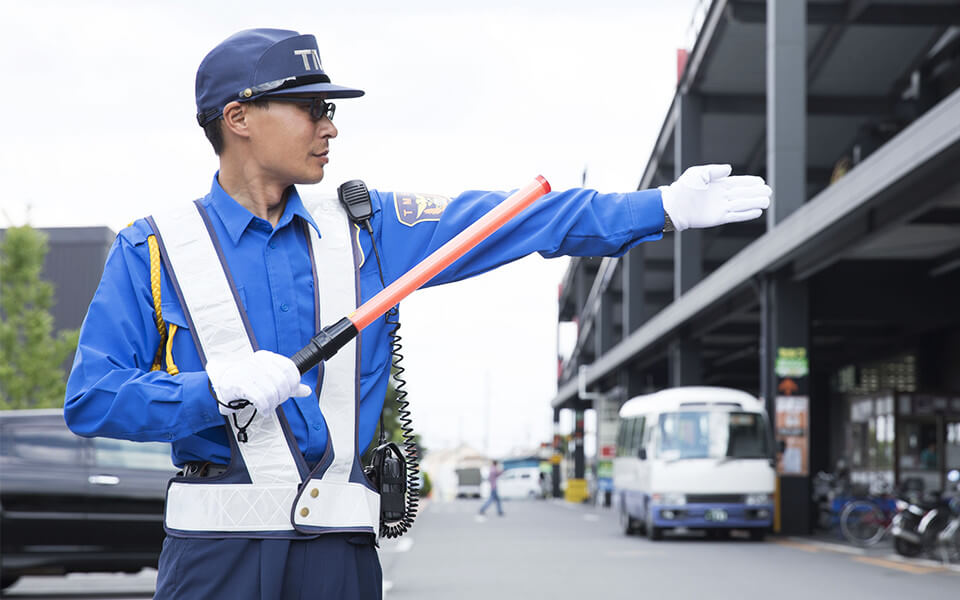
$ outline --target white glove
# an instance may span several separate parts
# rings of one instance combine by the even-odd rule
[[[228,415],[237,411],[228,406],[232,401],[244,399],[250,402],[257,410],[259,414],[269,414],[290,397],[300,397],[309,396],[312,392],[310,388],[300,382],[300,373],[293,361],[286,357],[269,351],[260,350],[243,359],[230,361],[213,359],[207,363],[206,370],[211,385],[217,397],[221,414]]]
[[[729,176],[732,170],[731,165],[705,165],[689,167],[672,185],[660,187],[663,207],[678,232],[690,228],[706,228],[733,222],[745,221],[760,217],[763,210],[769,207],[772,191],[759,176]]]

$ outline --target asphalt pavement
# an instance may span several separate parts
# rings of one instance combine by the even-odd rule
[[[767,542],[752,542],[744,537],[717,541],[693,535],[668,537],[655,543],[636,535],[627,537],[619,530],[615,510],[551,500],[505,501],[505,516],[499,518],[492,509],[483,517],[477,516],[480,500],[456,500],[447,502],[428,501],[411,532],[396,540],[383,540],[380,551],[384,574],[384,600],[563,599],[733,599],[772,598],[788,600],[960,598],[960,565],[944,566],[933,561],[900,559],[885,546],[862,551],[827,539],[770,537]],[[157,572],[147,569],[138,574],[74,574],[63,577],[25,577],[6,592],[6,597],[36,600],[93,599],[125,600],[151,597]]]
[[[24,576],[12,586],[0,594],[3,598],[38,600],[140,600],[153,597],[157,574],[155,569],[144,569],[137,574],[105,573],[74,573],[63,576]]]
[[[417,520],[412,532],[397,542],[384,542],[382,549],[386,600],[591,598],[738,599],[763,598],[810,600],[877,598],[960,599],[960,566],[945,567],[932,561],[903,561],[883,548],[867,551],[820,540],[770,537],[767,542],[752,542],[744,537],[716,541],[693,535],[671,537],[654,543],[638,535],[627,537],[620,531],[614,510],[550,500],[506,502],[504,518],[489,510],[486,517],[477,517],[478,499],[430,503]]]

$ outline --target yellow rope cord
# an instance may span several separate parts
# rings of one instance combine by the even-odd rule
[[[150,261],[151,288],[154,303],[156,324],[160,339],[160,343],[157,350],[151,370],[152,371],[160,370],[164,346],[167,340],[167,327],[162,317],[161,300],[161,263],[159,253],[159,247],[155,236],[151,234],[148,238]]]
[[[176,375],[180,372],[173,360],[172,352],[174,336],[178,329],[177,325],[171,323],[169,330],[169,336],[166,345],[166,353],[167,371],[171,376]]]
[[[178,374],[179,370],[174,363],[172,357],[172,346],[173,336],[177,330],[177,325],[171,325],[170,332],[168,337],[166,324],[162,318],[161,297],[161,264],[158,243],[154,234],[147,238],[148,243],[150,260],[151,287],[155,311],[155,320],[160,340],[151,369],[151,371],[161,370],[164,353],[164,345],[166,348],[167,372],[172,375]],[[130,222],[127,227],[133,226],[134,222]]]

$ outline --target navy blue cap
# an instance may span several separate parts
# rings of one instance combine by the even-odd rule
[[[365,94],[362,90],[333,85],[322,67],[316,40],[313,35],[300,35],[297,31],[274,29],[252,29],[236,33],[222,42],[205,57],[198,68],[196,80],[197,121],[202,126],[220,117],[224,106],[233,101],[243,102],[269,95],[312,93],[324,94],[329,98],[355,98]]]

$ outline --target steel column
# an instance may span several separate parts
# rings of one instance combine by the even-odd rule
[[[552,479],[551,494],[553,498],[562,498],[561,483],[561,460],[564,451],[560,431],[560,408],[554,408],[553,413],[553,454],[551,458],[552,467],[551,470]]]
[[[698,164],[701,159],[701,132],[702,102],[699,97],[685,92],[679,98],[674,144],[675,152],[675,177],[679,177],[686,168]],[[700,230],[690,229],[674,234],[674,300],[679,298],[702,279],[702,234]],[[670,343],[669,352],[669,376],[671,386],[694,385],[702,382],[702,367],[699,346],[695,341],[682,337]]]
[[[701,102],[699,97],[688,93],[679,97],[679,111],[674,138],[675,162],[675,179],[679,177],[685,169],[699,163],[701,151]],[[689,229],[683,232],[674,233],[674,297],[678,298],[702,279],[702,234],[700,230]]]
[[[669,371],[669,382],[671,387],[694,385],[702,384],[703,377],[700,345],[696,340],[686,339],[679,339],[670,343],[668,349]]]
[[[780,532],[788,534],[807,534],[810,530],[810,481],[809,474],[810,412],[813,408],[809,395],[807,366],[809,343],[809,300],[806,282],[794,282],[784,271],[762,275],[761,294],[762,323],[761,330],[761,387],[779,438],[787,441],[788,448],[780,463]],[[767,180],[775,192],[767,216],[768,231],[802,207],[806,199],[806,39],[807,3],[793,0],[767,0]],[[796,402],[806,398],[806,411],[796,408]]]
[[[606,353],[614,344],[613,311],[613,305],[612,294],[608,292],[600,294],[599,303],[594,319],[594,347],[595,349],[594,356],[599,357]]]
[[[641,326],[645,319],[644,276],[644,250],[642,244],[630,250],[621,260],[621,270],[623,295],[622,312],[622,338],[626,339],[630,334]]]
[[[803,205],[806,199],[806,3],[793,0],[767,0],[767,179],[774,192],[770,208],[766,213],[769,230]]]

